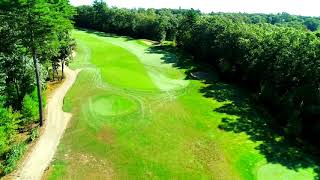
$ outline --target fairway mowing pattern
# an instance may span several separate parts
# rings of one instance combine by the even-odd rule
[[[159,59],[163,59],[164,54],[150,53],[148,51],[149,46],[144,46],[138,41],[129,41],[125,38],[113,38],[107,37],[103,39],[106,43],[110,43],[123,48],[129,51],[137,57],[140,62],[144,65],[146,71],[153,82],[161,91],[173,91],[179,89],[184,89],[189,85],[190,81],[182,80],[185,78],[185,74],[181,71],[173,68],[172,64],[163,62]],[[178,58],[173,54],[172,54],[171,61]],[[99,36],[91,35],[96,38],[99,38]],[[100,39],[101,41],[101,36]]]
[[[230,131],[225,131],[220,128],[221,124],[227,120],[235,123],[242,117],[217,111],[218,109],[235,104],[230,100],[221,100],[208,97],[201,91],[210,86],[199,80],[186,80],[185,70],[173,67],[178,57],[174,54],[151,51],[150,46],[141,41],[94,32],[74,31],[74,37],[77,42],[77,56],[70,66],[75,69],[82,68],[74,85],[65,98],[64,111],[73,113],[73,118],[62,140],[55,158],[44,178],[52,180],[59,179],[157,179],[247,179],[313,179],[315,174],[312,168],[302,168],[298,170],[289,169],[282,165],[277,165],[267,162],[265,156],[257,148],[262,142],[251,140],[247,134]],[[214,90],[209,89],[211,94],[222,91],[225,95],[231,92],[220,87],[218,81]],[[257,112],[248,120],[263,119]],[[235,88],[232,88],[237,97],[242,93]]]

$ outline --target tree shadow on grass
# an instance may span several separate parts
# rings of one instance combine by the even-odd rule
[[[98,36],[105,37],[120,38],[124,38],[127,40],[125,41],[137,40],[133,38],[128,36],[121,36],[111,33],[107,33],[94,30],[82,28],[77,28],[78,30],[83,31],[90,34],[94,34]]]
[[[155,54],[159,54],[163,55],[161,59],[161,61],[162,59],[164,64],[170,64],[174,67],[178,69],[181,69],[186,70],[185,72],[187,76],[186,75],[186,79],[192,79],[191,73],[196,71],[202,66],[198,64],[196,64],[193,62],[193,58],[185,53],[184,53],[178,49],[171,46],[163,46],[159,45],[157,46],[153,46],[149,47],[146,51],[146,53]]]
[[[272,126],[272,117],[261,108],[252,102],[252,97],[249,91],[244,88],[221,82],[213,72],[209,65],[201,65],[194,63],[190,57],[186,57],[182,52],[178,52],[172,47],[155,46],[148,49],[147,53],[154,53],[163,54],[162,60],[166,63],[169,63],[180,69],[186,69],[187,79],[194,78],[189,75],[196,71],[206,71],[209,77],[196,78],[199,80],[204,82],[206,86],[200,90],[204,97],[211,98],[220,102],[230,102],[221,107],[213,110],[215,111],[237,116],[237,119],[224,118],[219,126],[221,130],[237,133],[246,133],[253,142],[262,142],[256,148],[260,153],[264,155],[268,163],[276,164],[280,164],[292,170],[297,171],[300,169],[313,168],[316,174],[316,179],[320,179],[320,160],[314,153],[314,149],[311,149],[309,145],[292,140],[283,136],[280,128],[278,129]]]
[[[219,126],[220,129],[227,131],[231,131],[235,133],[246,133],[252,141],[258,141],[262,143],[255,148],[264,155],[268,163],[276,164],[280,164],[290,169],[297,171],[302,168],[313,168],[317,175],[318,180],[320,176],[320,165],[319,160],[315,155],[311,155],[311,152],[309,148],[304,147],[304,144],[298,142],[284,137],[279,129],[278,130],[271,125],[271,117],[261,109],[259,109],[250,102],[250,95],[242,90],[231,85],[215,83],[212,84],[208,83],[208,86],[199,91],[206,97],[214,99],[221,102],[228,101],[232,102],[214,110],[214,111],[237,116],[237,120],[226,118],[224,118]]]

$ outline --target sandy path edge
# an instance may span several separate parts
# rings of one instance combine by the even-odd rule
[[[47,116],[43,133],[34,146],[30,153],[25,159],[21,165],[16,172],[12,175],[12,179],[35,180],[40,180],[44,172],[49,165],[53,158],[56,151],[61,138],[73,114],[63,112],[62,110],[64,97],[75,81],[78,74],[80,70],[74,71],[65,66],[65,75],[66,79],[62,85],[57,89],[55,91],[52,96],[48,101],[47,107]]]

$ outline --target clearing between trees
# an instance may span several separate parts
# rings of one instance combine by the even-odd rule
[[[182,56],[166,51],[161,46],[153,46],[138,40],[95,32],[75,31],[74,36],[77,42],[77,54],[76,59],[71,65],[72,69],[83,69],[79,74],[75,83],[65,97],[63,109],[72,115],[69,127],[64,134],[53,162],[43,178],[49,179],[226,179],[312,179],[317,176],[318,170],[315,162],[307,155],[281,141],[282,137],[275,134],[265,125],[268,119],[260,114],[249,102],[248,96],[244,90],[221,82],[216,78],[208,78],[200,76],[198,80],[189,79],[190,65],[185,64],[186,60]]]

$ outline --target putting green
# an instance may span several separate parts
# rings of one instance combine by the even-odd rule
[[[199,80],[186,80],[185,69],[181,69],[174,66],[178,59],[176,55],[145,44],[141,41],[94,32],[74,31],[73,35],[77,42],[77,56],[70,66],[74,69],[82,68],[75,83],[65,98],[64,110],[73,114],[71,122],[62,139],[55,157],[44,179],[159,179],[260,179],[298,179],[311,180],[316,176],[315,169],[312,159],[291,148],[286,152],[285,143],[281,144],[278,137],[264,126],[267,119],[252,107],[247,101],[248,95],[238,88],[219,82],[208,84]],[[290,160],[291,155],[295,156],[295,161]],[[301,160],[309,159],[307,163]]]
[[[110,94],[112,95],[104,95],[96,96],[91,99],[90,100],[89,105],[89,109],[93,116],[103,116],[101,117],[110,116],[116,116],[123,115],[134,112],[138,110],[138,104],[133,100],[127,97],[122,96],[118,95],[114,95]]]
[[[295,171],[289,171],[286,167],[282,166],[279,164],[266,164],[259,168],[257,177],[259,178],[257,179],[266,180],[273,179],[273,177],[277,177],[279,179],[285,179],[292,180],[290,179],[301,180],[305,180],[309,175],[312,170],[313,169],[306,169],[306,170],[302,168],[302,169]]]

